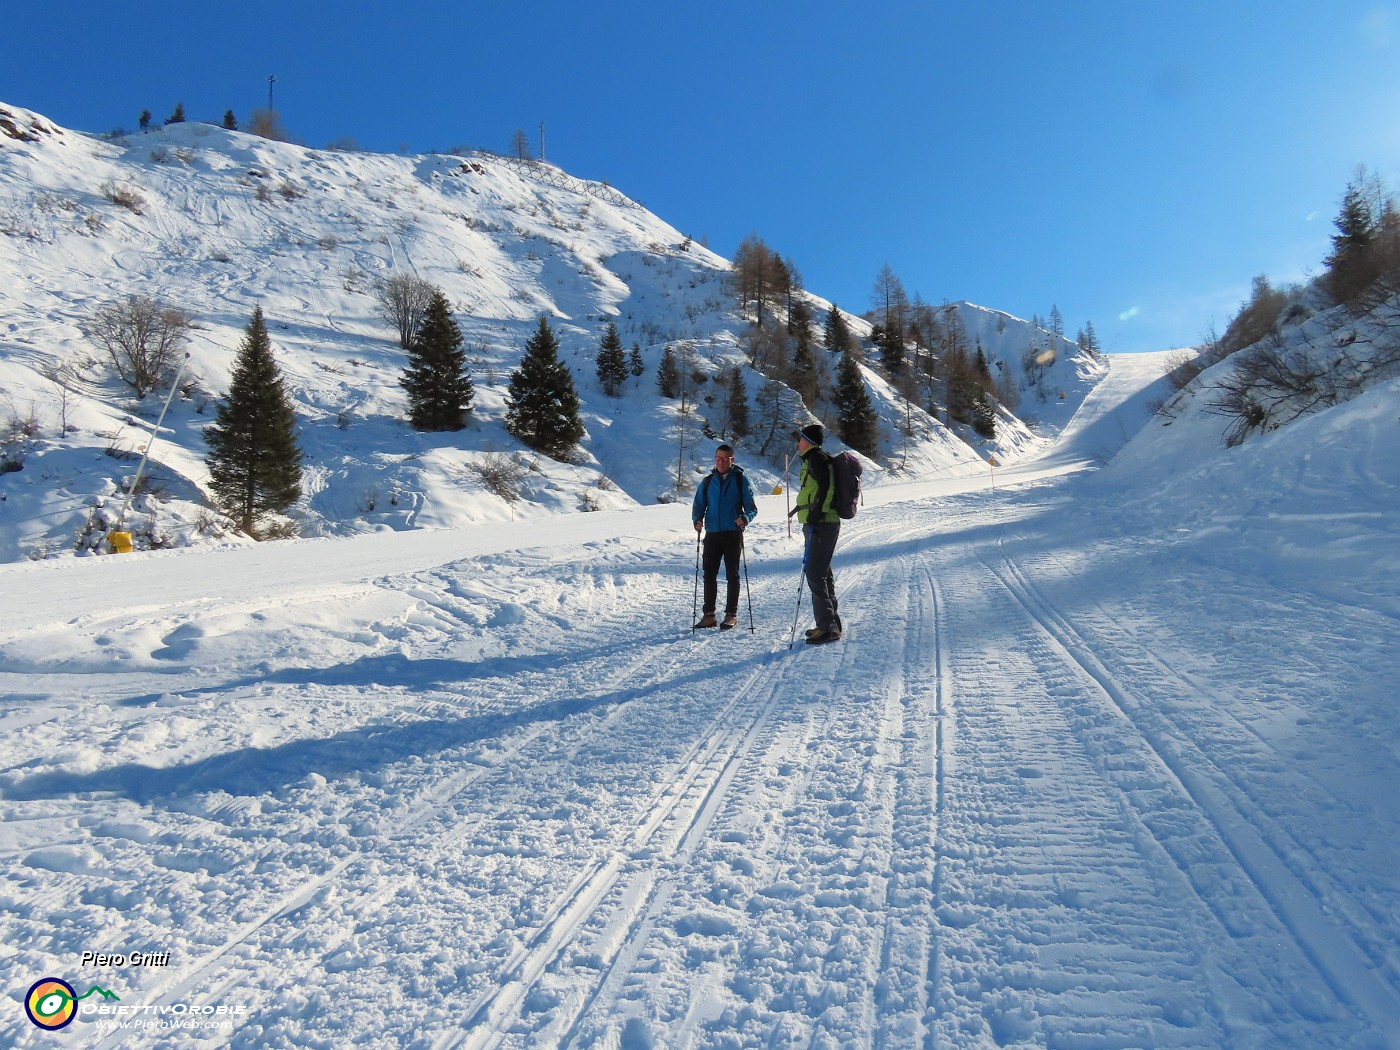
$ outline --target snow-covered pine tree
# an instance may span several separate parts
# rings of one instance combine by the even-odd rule
[[[511,376],[507,396],[506,429],[528,446],[553,458],[563,459],[574,449],[585,430],[579,415],[580,404],[571,373],[558,356],[559,344],[545,316],[540,316],[538,331],[528,340],[520,366]]]
[[[267,515],[287,510],[300,498],[302,453],[296,442],[294,411],[275,361],[261,307],[256,307],[236,356],[227,396],[218,406],[214,423],[205,429],[211,485],[218,507],[236,521],[240,530],[256,538],[259,521]]]
[[[474,387],[467,368],[462,336],[445,295],[440,289],[433,289],[423,319],[408,348],[407,363],[399,383],[408,393],[410,424],[420,431],[453,431],[463,429],[474,395]]]

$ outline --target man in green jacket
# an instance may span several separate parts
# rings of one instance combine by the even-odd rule
[[[804,537],[804,573],[811,595],[815,626],[806,632],[806,644],[823,644],[841,639],[842,629],[831,562],[839,536],[841,520],[834,506],[836,491],[830,458],[823,449],[824,428],[815,422],[804,427],[795,434],[801,459],[800,484],[795,513],[802,524]]]

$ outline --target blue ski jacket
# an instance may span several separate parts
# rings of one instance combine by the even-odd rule
[[[738,531],[737,519],[742,515],[750,524],[758,515],[753,489],[742,468],[734,466],[724,475],[712,470],[697,489],[692,506],[692,523],[703,522],[707,532]]]

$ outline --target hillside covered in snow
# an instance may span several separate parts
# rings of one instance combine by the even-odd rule
[[[904,401],[869,355],[863,374],[884,428],[863,509],[842,527],[834,568],[846,631],[837,645],[803,645],[802,540],[785,523],[780,460],[741,442],[739,459],[764,482],[745,540],[743,630],[693,631],[697,546],[677,484],[709,466],[706,394],[727,366],[758,388],[722,260],[610,188],[495,157],[388,157],[307,150],[194,124],[108,142],[0,106],[0,394],[8,468],[0,477],[1,593],[0,690],[0,965],[10,977],[0,1044],[117,1046],[762,1047],[1387,1050],[1400,1046],[1400,650],[1400,299],[1393,285],[1341,306],[1315,285],[1291,291],[1235,351],[1086,357],[1005,313],[955,303],[957,322],[1019,396],[988,443]],[[201,434],[253,306],[265,309],[307,449],[307,496],[293,514],[304,538],[259,544],[229,534],[208,506]],[[135,291],[155,292],[197,316],[189,373],[152,453],[157,484],[136,510],[174,549],[90,558],[159,406],[135,402],[98,358],[82,327],[96,305]],[[404,423],[400,349],[374,304],[376,279],[407,271],[447,289],[469,343],[478,399],[467,430],[427,436]],[[502,428],[504,382],[540,313],[554,322],[583,401],[587,434],[573,463],[530,455]],[[601,326],[611,319],[648,367],[618,398],[603,395],[591,368]],[[661,353],[694,347],[695,415],[656,391]],[[487,491],[472,466],[493,454],[534,464],[516,502]]]
[[[6,472],[0,474],[0,562],[98,552],[148,443],[151,462],[126,524],[143,547],[242,542],[210,504],[204,435],[252,311],[261,306],[295,407],[305,462],[303,499],[289,515],[302,536],[348,536],[372,531],[449,527],[676,500],[709,465],[725,395],[719,380],[738,364],[752,403],[765,381],[745,352],[746,319],[726,287],[730,263],[606,185],[576,180],[555,167],[484,154],[399,156],[316,150],[192,122],[109,139],[57,127],[41,115],[0,103],[0,423]],[[868,356],[863,372],[880,420],[880,447],[865,484],[979,473],[990,456],[1005,465],[1038,450],[1066,424],[1104,369],[1070,342],[1003,313],[960,302],[947,308],[1000,381],[1019,393],[1016,411],[1001,410],[990,440],[904,399]],[[406,422],[402,351],[376,300],[378,281],[408,272],[445,290],[464,336],[476,394],[467,430],[448,434],[415,432]],[[85,330],[98,308],[134,294],[154,297],[193,318],[188,365],[156,441],[149,440],[165,391],[136,400]],[[574,461],[561,463],[528,451],[503,428],[506,384],[540,315],[549,317],[580,395],[586,432]],[[618,397],[605,395],[593,371],[599,340],[609,320],[646,365]],[[768,492],[781,483],[787,443],[758,435],[737,444],[740,460]],[[655,372],[667,348],[690,355],[694,394],[688,404],[659,396]],[[518,499],[504,499],[481,482],[479,466],[502,455],[526,467]],[[785,424],[833,416],[825,398],[789,411]],[[830,304],[809,295],[819,319]],[[869,324],[852,317],[855,334],[868,334]]]

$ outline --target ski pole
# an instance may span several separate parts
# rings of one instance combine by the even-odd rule
[[[801,599],[807,559],[807,548],[810,543],[810,534],[805,539],[801,571],[799,575],[799,582],[793,623],[790,636],[789,650],[791,651],[795,642],[795,635],[798,619],[800,615]]]
[[[743,564],[745,591],[748,607],[750,622],[750,630],[752,634],[756,631],[753,614],[751,594],[747,569],[746,548],[744,537],[744,530],[740,529],[741,556]]]
[[[784,488],[787,516],[787,530],[788,536],[790,539],[792,535],[791,520],[792,516],[791,501],[790,469],[791,463],[790,455],[785,455],[784,468]]]
[[[795,641],[795,635],[798,619],[800,615],[801,600],[803,587],[803,582],[805,575],[805,571],[799,575],[799,582],[793,623],[790,635],[789,650],[792,651]]]
[[[696,529],[696,554],[695,577],[695,585],[691,623],[692,635],[695,630],[695,625],[698,621],[698,601],[700,574],[701,540],[700,529]]]

